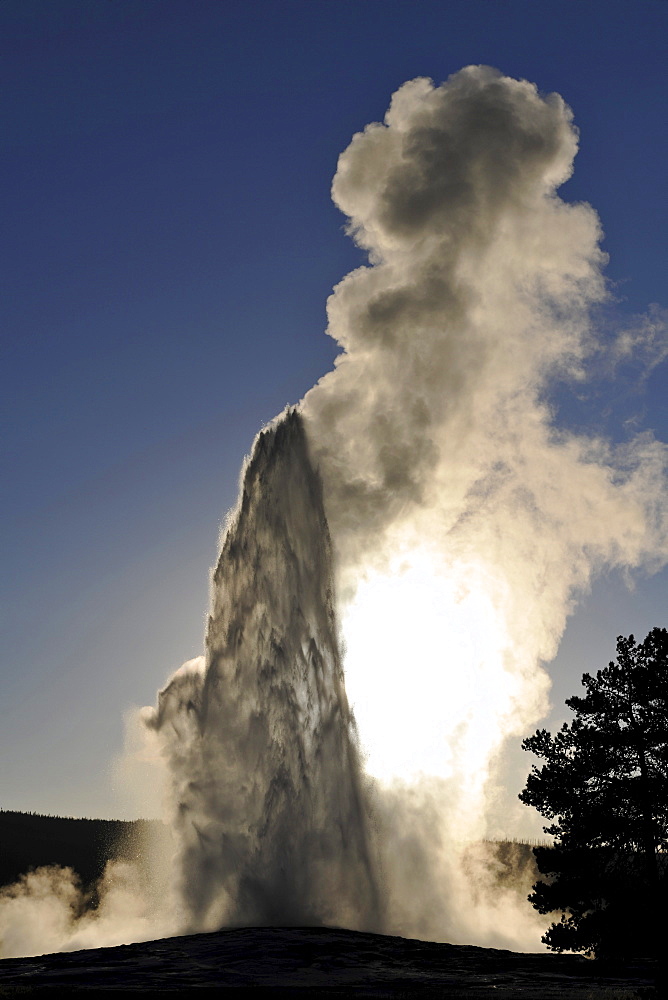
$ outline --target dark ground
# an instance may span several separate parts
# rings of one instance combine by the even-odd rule
[[[488,998],[530,1000],[604,1000],[630,1000],[634,997],[659,997],[652,987],[649,963],[605,967],[575,955],[532,954],[432,943],[328,928],[246,928],[180,937],[118,947],[0,961],[0,997],[39,995],[57,988],[66,993],[81,990],[153,996],[171,995],[193,989],[244,997],[270,992],[273,997],[359,997]]]
[[[343,930],[316,928],[248,928],[100,949],[0,961],[0,998],[38,995],[58,988],[64,991],[92,990],[112,994],[172,995],[194,989],[247,997],[270,991],[273,997],[422,997],[548,1000],[567,997],[579,1000],[631,1000],[636,997],[663,997],[653,989],[650,964],[604,966],[576,956],[522,954],[483,948],[431,943]],[[11,883],[24,871],[47,864],[68,865],[77,872],[84,886],[94,884],[109,857],[136,859],[146,822],[78,820],[0,811],[0,885]],[[504,885],[518,878],[530,886],[535,871],[530,845],[502,843],[495,845],[495,877]]]

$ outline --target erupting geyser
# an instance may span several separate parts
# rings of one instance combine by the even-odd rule
[[[583,393],[594,370],[610,372],[637,354],[648,370],[668,355],[665,318],[658,309],[616,335],[595,327],[591,309],[608,299],[598,216],[588,204],[564,202],[556,192],[571,174],[579,136],[563,98],[484,66],[468,66],[439,86],[418,78],[397,89],[384,120],[357,134],[339,160],[332,193],[368,263],[343,278],[328,301],[329,333],[342,348],[337,363],[299,403],[259,435],[246,467],[237,510],[230,517],[215,570],[204,655],[183,664],[160,694],[157,707],[143,710],[143,735],[158,744],[168,777],[168,811],[176,848],[168,906],[143,912],[125,939],[245,923],[327,923],[462,943],[540,950],[541,922],[521,893],[502,892],[480,847],[481,838],[514,834],[513,811],[522,812],[507,753],[546,714],[549,680],[543,667],[555,656],[570,612],[602,570],[657,570],[668,561],[667,447],[648,431],[616,443],[555,423],[554,390],[571,382]],[[346,651],[345,670],[369,773],[362,776],[339,650],[335,584]],[[60,938],[72,941],[72,919]]]
[[[212,605],[206,635],[206,656],[184,666],[159,695],[158,708],[145,719],[159,734],[172,779],[173,827],[178,837],[178,890],[194,928],[216,928],[223,924],[327,924],[371,928],[379,925],[378,900],[369,846],[354,723],[345,694],[334,601],[330,543],[320,480],[309,459],[302,419],[294,409],[258,436],[244,475],[238,508],[228,525],[213,579]]]

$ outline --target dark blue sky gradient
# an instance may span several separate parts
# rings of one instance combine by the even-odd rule
[[[574,176],[561,191],[565,199],[590,201],[601,215],[621,315],[644,311],[650,301],[668,305],[666,244],[668,135],[668,4],[662,0],[530,2],[482,0],[256,0],[240,3],[209,0],[5,0],[0,6],[4,239],[2,243],[3,570],[2,595],[6,618],[0,674],[0,753],[5,764],[0,807],[114,816],[122,808],[109,791],[107,764],[121,743],[123,708],[153,700],[155,689],[183,659],[199,653],[218,524],[235,497],[239,464],[257,429],[287,403],[296,401],[332,364],[335,346],[324,335],[326,298],[335,282],[361,261],[328,194],[337,159],[354,132],[383,117],[393,90],[418,74],[440,81],[467,63],[486,63],[560,93],[573,108],[582,139]],[[665,573],[628,596],[619,581],[602,582],[573,621],[555,670],[557,703],[574,691],[581,671],[601,666],[613,651],[615,634],[665,623]],[[583,405],[559,396],[564,421],[595,425],[619,436],[629,414],[668,440],[667,374],[664,364],[641,397],[630,378]]]

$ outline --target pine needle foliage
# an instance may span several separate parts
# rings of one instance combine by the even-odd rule
[[[554,951],[572,950],[597,955],[655,953],[654,918],[665,879],[665,860],[668,847],[668,629],[655,628],[638,644],[633,635],[617,638],[617,658],[594,676],[583,674],[584,694],[565,701],[575,716],[554,735],[540,729],[521,745],[545,763],[533,766],[519,798],[552,822],[543,829],[555,839],[553,848],[535,848],[538,869],[547,879],[536,884],[529,901],[542,913],[561,912],[561,919],[550,927],[542,940]]]

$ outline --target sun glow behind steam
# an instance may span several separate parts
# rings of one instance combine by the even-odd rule
[[[413,781],[423,774],[453,781],[462,790],[471,808],[479,809],[491,759],[504,739],[522,684],[512,668],[513,649],[498,598],[503,584],[483,562],[447,562],[422,548],[396,556],[384,572],[367,573],[343,615],[347,690],[356,715],[368,772],[382,781]]]
[[[591,205],[563,201],[557,190],[571,175],[579,137],[564,99],[484,66],[468,66],[438,86],[424,77],[407,82],[394,94],[384,120],[367,125],[340,156],[332,196],[348,220],[348,231],[369,259],[338,283],[328,301],[328,332],[342,350],[335,367],[301,401],[313,457],[323,478],[326,511],[337,558],[347,688],[371,775],[388,784],[440,790],[436,838],[484,837],[493,829],[512,836],[519,788],[508,777],[514,747],[547,714],[549,681],[544,668],[555,656],[569,616],[600,572],[662,565],[668,557],[668,527],[659,498],[665,490],[668,449],[648,432],[619,447],[601,438],[560,426],[553,395],[565,386],[586,387],[602,357],[613,366],[625,349],[597,326],[594,309],[607,299],[600,221]],[[630,340],[658,360],[668,352],[666,323],[655,342],[644,319]]]

